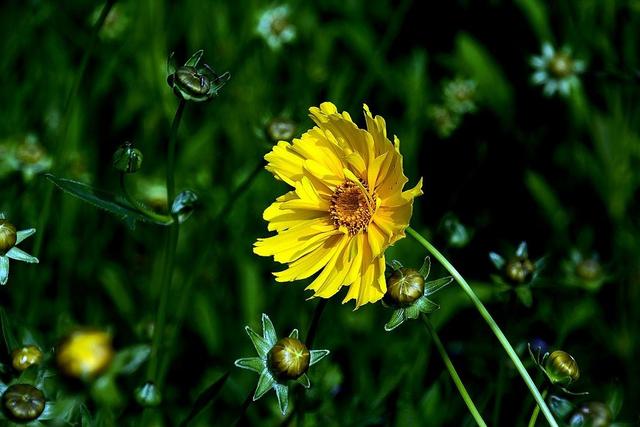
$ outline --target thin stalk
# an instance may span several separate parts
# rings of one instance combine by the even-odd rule
[[[431,253],[448,271],[454,278],[473,303],[499,341],[510,358],[542,411],[550,426],[554,427],[558,427],[558,425],[540,393],[509,341],[483,304],[466,281],[454,267],[433,245],[417,232],[408,226],[407,232]]]
[[[244,419],[247,410],[253,400],[252,398],[254,394],[254,391],[250,391],[247,395],[240,409],[239,410],[239,415],[236,419],[232,425],[235,426],[240,425],[240,424]]]
[[[179,233],[179,222],[175,216],[174,221],[169,227],[165,243],[165,254],[160,286],[160,299],[157,312],[149,364],[147,371],[147,375],[161,390],[160,377],[160,355],[165,353],[160,352],[161,343],[165,333],[169,295],[175,264],[175,258]],[[171,129],[167,158],[167,177],[166,182],[168,201],[170,206],[175,195],[175,156],[177,135],[185,105],[185,101],[181,99],[174,117]]]
[[[469,395],[444,347],[428,317],[423,313],[421,317],[426,328],[429,332],[434,343],[452,379],[461,396],[478,426],[485,427],[487,426],[481,415],[477,409],[473,401]]]
[[[534,427],[539,413],[541,408],[537,405],[535,406],[528,424],[528,427]],[[542,398],[546,398],[548,390],[549,389],[544,389],[542,393]]]
[[[170,208],[175,196],[175,156],[177,136],[178,130],[186,103],[185,99],[181,99],[177,109],[172,123],[168,150],[166,175],[167,201]]]

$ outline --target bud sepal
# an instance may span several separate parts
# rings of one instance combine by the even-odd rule
[[[395,309],[390,319],[384,326],[385,331],[390,331],[398,327],[408,319],[417,319],[421,313],[428,314],[440,309],[439,305],[428,298],[452,282],[454,277],[449,276],[426,282],[432,265],[428,255],[418,271],[403,267],[399,261],[395,260],[391,262],[392,271],[387,280],[387,291],[383,299],[383,305]]]
[[[209,65],[198,66],[204,52],[203,50],[198,50],[180,67],[176,66],[174,54],[171,54],[167,62],[167,83],[173,89],[176,96],[186,101],[201,102],[209,100],[218,95],[219,90],[230,80],[230,73],[226,72],[219,76]]]
[[[306,373],[310,367],[329,354],[329,350],[309,350],[298,338],[299,334],[297,329],[292,330],[288,337],[278,340],[273,324],[267,315],[263,313],[262,318],[263,335],[259,335],[246,325],[245,329],[257,351],[258,357],[242,358],[234,362],[235,366],[253,371],[260,375],[253,398],[253,402],[257,400],[272,388],[276,393],[281,413],[285,416],[288,406],[289,383],[294,380],[306,388],[310,387],[310,381]]]
[[[497,284],[500,291],[514,291],[517,297],[526,307],[530,307],[533,302],[533,298],[531,289],[537,282],[540,271],[544,268],[545,261],[544,257],[533,261],[529,257],[527,243],[522,241],[513,254],[505,258],[501,255],[495,252],[490,252],[489,257],[492,263],[500,273],[491,275],[492,280]]]

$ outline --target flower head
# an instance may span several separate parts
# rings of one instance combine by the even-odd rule
[[[423,264],[419,270],[404,267],[397,259],[392,261],[393,271],[388,280],[388,288],[383,301],[384,305],[395,309],[391,319],[385,325],[385,330],[390,331],[398,327],[408,319],[416,319],[421,313],[428,314],[440,308],[439,306],[428,298],[452,282],[453,278],[449,276],[427,282],[431,265],[430,258],[426,257]]]
[[[288,403],[288,381],[295,380],[306,388],[310,388],[310,382],[306,373],[309,367],[313,365],[329,354],[329,350],[310,350],[298,338],[298,330],[294,329],[288,337],[278,340],[273,324],[267,315],[263,313],[262,318],[263,332],[262,337],[247,326],[245,330],[251,339],[259,357],[243,358],[235,361],[236,366],[256,372],[261,376],[252,400],[256,401],[272,388],[275,390],[282,414],[286,414]]]
[[[543,92],[547,96],[551,96],[558,92],[562,95],[568,96],[572,88],[579,86],[578,74],[582,73],[585,69],[585,64],[583,61],[574,59],[570,49],[565,47],[561,50],[556,51],[550,43],[544,43],[542,49],[542,55],[532,57],[530,61],[535,70],[532,76],[532,83],[544,86]]]
[[[264,11],[260,17],[257,28],[257,32],[266,42],[272,49],[277,50],[284,44],[288,43],[295,39],[296,33],[295,27],[291,25],[289,19],[290,11],[288,5],[282,5]]]
[[[18,248],[15,246],[30,236],[36,232],[35,228],[17,231],[14,225],[5,219],[4,215],[0,213],[0,285],[4,285],[8,282],[9,270],[9,259],[31,263],[39,263],[38,259]]]
[[[523,241],[519,245],[514,254],[507,259],[495,252],[490,252],[489,257],[494,266],[500,271],[501,275],[492,275],[493,280],[504,290],[513,290],[519,299],[524,305],[529,306],[532,304],[531,286],[537,281],[540,270],[544,267],[544,258],[533,261],[529,258],[527,242]]]
[[[254,252],[262,256],[273,256],[275,260],[290,267],[275,274],[277,281],[282,282],[304,279],[320,272],[307,289],[314,291],[314,297],[330,298],[344,286],[350,288],[343,302],[356,299],[356,307],[381,299],[386,292],[384,251],[404,236],[411,217],[413,199],[421,193],[422,179],[413,189],[402,191],[407,179],[403,172],[398,138],[392,144],[387,137],[385,121],[381,116],[373,117],[365,104],[364,108],[367,130],[358,128],[347,112],[339,113],[334,105],[328,102],[310,109],[311,117],[318,125],[290,143],[282,140],[265,156],[269,172],[295,189],[278,198],[264,211],[263,218],[269,222],[268,229],[278,233],[274,236],[260,239],[255,243]]]
[[[477,108],[476,103],[477,84],[474,80],[459,78],[446,83],[443,89],[443,95],[446,106],[453,112],[459,114],[463,114],[475,112]]]
[[[37,175],[50,169],[53,163],[52,159],[40,142],[35,134],[30,133],[18,140],[10,140],[0,144],[0,175],[4,175],[11,172],[20,172],[25,182],[29,182]]]
[[[111,342],[111,335],[106,332],[98,330],[77,330],[66,337],[60,345],[56,356],[58,365],[63,372],[69,376],[84,379],[92,378],[107,369],[114,356],[114,351]]]

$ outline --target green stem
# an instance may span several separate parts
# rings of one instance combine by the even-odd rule
[[[487,426],[481,415],[474,404],[459,376],[454,366],[447,353],[445,348],[427,316],[423,312],[422,317],[424,325],[429,332],[438,351],[449,373],[461,396],[478,426],[485,427]]]
[[[535,406],[528,424],[528,427],[534,427],[540,410],[540,407],[537,405]],[[546,398],[548,390],[546,388],[542,393],[543,400],[545,398]]]
[[[529,375],[517,354],[504,334],[491,315],[466,281],[447,259],[429,242],[417,232],[409,226],[406,231],[431,253],[448,271],[454,278],[473,303],[480,314],[484,319],[497,338],[512,361],[542,411],[550,426],[554,427],[558,427],[558,425],[535,384]]]
[[[175,197],[175,156],[177,136],[178,130],[186,103],[185,99],[181,99],[175,114],[171,128],[167,160],[166,182],[167,192],[167,202],[170,209]]]
[[[165,255],[160,286],[160,299],[157,312],[149,364],[147,371],[147,375],[156,385],[161,390],[163,385],[159,382],[160,378],[160,355],[165,353],[160,351],[161,343],[165,334],[168,301],[175,263],[175,258],[179,234],[179,221],[174,217],[174,221],[168,229],[165,247]],[[184,109],[185,101],[181,99],[173,120],[168,148],[167,163],[167,176],[166,183],[168,200],[167,201],[170,206],[175,194],[175,151],[178,130]]]

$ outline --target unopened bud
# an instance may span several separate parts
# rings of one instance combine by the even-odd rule
[[[0,219],[0,256],[4,256],[8,251],[14,247],[17,241],[17,232],[15,226],[9,222],[3,219]]]
[[[425,283],[424,278],[417,270],[406,268],[400,268],[393,272],[387,283],[387,291],[384,297],[385,303],[395,307],[407,307],[424,295]]]
[[[526,257],[518,257],[513,259],[506,265],[505,269],[505,273],[508,279],[516,283],[523,283],[527,281],[535,271],[535,267],[533,263]]]
[[[126,142],[116,150],[113,156],[113,167],[119,171],[125,173],[135,173],[141,168],[143,157],[141,151],[134,147],[130,142]]]
[[[7,414],[13,419],[17,421],[31,421],[37,419],[44,411],[46,400],[43,392],[34,386],[27,384],[15,384],[8,387],[2,396],[2,404]]]
[[[583,405],[578,409],[575,412],[572,416],[569,423],[570,426],[591,427],[606,427],[610,426],[613,418],[610,410],[607,405],[600,402],[590,402]]]
[[[546,360],[545,365],[545,370],[553,384],[568,385],[578,380],[580,376],[579,368],[577,363],[571,355],[561,350],[553,351]]]
[[[36,346],[31,345],[15,349],[12,353],[12,365],[16,370],[21,371],[26,370],[29,366],[40,363],[43,355],[41,350]]]
[[[269,371],[279,380],[294,380],[306,373],[310,365],[310,353],[305,344],[295,338],[285,337],[276,342],[267,355]]]

